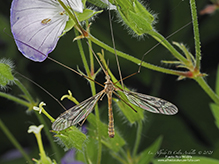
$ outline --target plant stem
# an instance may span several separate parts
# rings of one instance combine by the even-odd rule
[[[55,144],[54,140],[50,132],[50,127],[49,129],[48,125],[44,119],[42,115],[37,112],[36,115],[40,123],[44,125],[44,128],[43,129],[48,139],[50,144],[53,151],[54,153],[55,151],[56,155],[54,158],[57,160],[55,161],[60,161],[61,159],[61,155],[58,147],[57,144]]]
[[[174,75],[178,75],[182,73],[181,71],[177,71],[169,69],[164,68],[150,64],[143,61],[120,51],[116,50],[117,55],[130,61],[139,65],[140,65],[142,61],[142,67],[146,67],[146,68],[154,70],[160,72]],[[114,54],[115,52],[114,48],[111,47],[100,41],[94,37],[90,34],[88,39],[92,41],[94,43],[105,49]]]
[[[102,148],[101,135],[100,131],[101,131],[100,125],[99,121],[100,122],[99,110],[98,105],[95,105],[95,111],[96,121],[98,136],[98,145],[97,160],[97,164],[101,164]],[[92,82],[90,82],[91,89],[92,93],[92,95],[95,95],[96,93],[95,84]]]
[[[3,93],[5,92],[0,92],[0,96],[8,99],[15,102],[27,107],[28,107],[28,108],[32,106],[32,104],[28,102],[16,97],[9,94]]]
[[[91,48],[89,48],[90,63],[90,70],[92,76],[94,73],[94,59],[93,54],[91,49],[92,47],[91,41],[89,40],[88,39],[88,44],[89,44]],[[87,19],[86,22],[86,26],[89,27],[89,23]],[[87,31],[88,30],[87,32],[90,33],[90,29],[88,27]]]
[[[162,35],[155,31],[151,31],[149,34],[161,44],[165,47],[171,52],[173,56],[179,60],[184,63],[187,63],[187,59],[184,57],[171,45]]]
[[[84,53],[82,45],[81,40],[77,40],[77,42],[80,54],[82,59],[83,65],[84,65],[87,76],[91,77],[90,76],[90,72],[88,64]],[[75,29],[74,29],[76,37],[77,36],[79,35],[79,32]]]
[[[191,11],[192,15],[193,24],[194,36],[195,45],[196,53],[196,69],[200,69],[201,52],[200,48],[201,46],[200,44],[200,40],[198,24],[197,13],[195,0],[190,0]],[[209,86],[203,78],[204,77],[197,77],[195,78],[194,78],[203,89],[211,98],[215,103],[219,105],[219,98],[215,93]]]
[[[127,162],[125,163],[129,163],[129,161],[127,153],[122,147],[120,150],[120,152],[123,157]]]
[[[139,145],[140,143],[142,131],[143,126],[142,125],[142,121],[141,120],[136,123],[138,123],[138,127],[137,130],[135,143],[133,151],[133,159],[135,159]]]
[[[97,104],[95,107],[95,112],[97,123],[98,140],[98,145],[97,160],[97,164],[100,164],[101,163],[102,149],[101,136],[100,129],[101,131],[100,126],[98,122],[100,122],[99,111]],[[92,78],[89,68],[85,55],[83,49],[81,42],[81,40],[77,40],[78,46],[82,60],[84,66],[87,74],[88,76],[88,77]],[[93,81],[89,81],[91,89],[92,95],[95,95],[96,93],[95,85]],[[79,34],[77,30],[75,30],[75,31],[76,36],[80,35]],[[91,46],[90,44],[89,48]]]
[[[55,120],[43,107],[42,112],[51,122],[52,122],[56,121]]]
[[[25,95],[30,102],[31,104],[35,104],[35,102],[32,97],[28,91],[20,81],[16,79],[15,82],[16,84],[21,90]]]
[[[219,98],[215,93],[209,86],[203,78],[204,77],[196,77],[194,80],[198,81],[197,82],[203,89],[211,98],[215,103],[219,105]]]
[[[196,69],[199,70],[200,68],[201,53],[200,46],[201,48],[200,40],[199,31],[198,24],[197,13],[195,0],[190,0],[190,4],[192,17],[193,26],[194,36],[195,45],[196,53]]]
[[[10,132],[8,129],[1,120],[0,118],[0,127],[5,134],[11,142],[21,153],[28,162],[29,164],[33,164],[32,160],[31,160],[24,150],[15,138]]]
[[[127,160],[126,162],[122,157],[117,154],[119,153],[111,152],[112,157],[113,157],[118,160],[121,164],[127,164]]]
[[[41,133],[39,132],[40,133],[35,133],[35,134],[37,141],[40,154],[41,158],[44,158],[46,161],[46,153],[45,153],[42,141]]]
[[[86,164],[92,164],[91,160],[90,160],[86,149],[83,153],[84,153]]]

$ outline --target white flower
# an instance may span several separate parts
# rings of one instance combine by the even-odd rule
[[[32,125],[31,125],[28,130],[28,133],[40,134],[41,131],[44,126],[45,125],[41,125],[37,127],[38,126]]]
[[[84,7],[82,1],[83,0],[70,0],[69,3],[71,8],[75,11],[81,13],[83,13],[83,9]],[[65,2],[63,1],[65,4],[66,2],[67,1],[66,0],[65,1]]]
[[[40,160],[37,160],[33,158],[33,162],[34,161],[39,164],[49,164],[56,163],[53,159],[53,163],[52,160],[48,157],[46,156],[43,145],[42,141],[41,132],[41,131],[44,126],[45,125],[41,125],[37,127],[38,126],[32,125],[31,125],[28,130],[28,133],[34,133],[37,140],[38,145],[40,154]]]
[[[24,56],[34,61],[41,62],[45,60],[50,52],[53,51],[58,41],[60,36],[65,28],[66,24],[69,19],[69,17],[64,10],[57,0],[13,0],[11,7],[11,14],[10,19],[12,32],[19,50],[21,51]],[[77,12],[83,12],[83,7],[82,0],[62,0],[65,5],[70,7]]]
[[[39,114],[41,114],[41,113],[43,109],[44,111],[43,106],[47,105],[43,102],[42,101],[39,105],[39,107],[34,106],[33,109],[33,110],[38,111],[39,111]]]

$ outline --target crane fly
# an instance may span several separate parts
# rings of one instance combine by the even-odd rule
[[[108,133],[110,138],[113,138],[115,134],[114,129],[114,122],[112,106],[112,95],[113,93],[120,98],[122,98],[114,91],[122,91],[125,95],[129,101],[131,103],[147,111],[154,113],[158,113],[168,115],[173,115],[177,113],[178,111],[177,107],[171,103],[162,99],[147,95],[131,91],[124,90],[115,85],[110,79],[110,77],[106,71],[106,80],[105,84],[104,89],[95,95],[85,100],[79,104],[71,108],[63,113],[54,121],[52,125],[52,129],[56,131],[60,131],[65,129],[73,125],[80,123],[83,119],[83,123],[84,121],[92,111],[97,102],[101,99],[101,101],[103,97],[106,93],[108,100],[108,115],[109,119],[108,128]],[[124,102],[128,105],[135,111],[137,112],[136,110],[132,108],[128,102]],[[123,99],[120,100],[124,101]]]

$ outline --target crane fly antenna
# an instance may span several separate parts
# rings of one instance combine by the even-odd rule
[[[120,80],[118,81],[121,81],[122,88],[124,89],[124,85],[122,77],[122,75],[119,62],[115,47],[115,41],[113,31],[112,22],[110,8],[108,11],[109,15],[109,19],[110,29],[111,37],[114,50],[116,60],[119,74]],[[109,7],[110,5],[109,4],[109,0],[108,3]]]
[[[48,59],[66,68],[72,71],[81,76],[90,80],[103,87],[105,87],[103,85],[89,77],[82,74],[70,67],[69,67],[66,65],[50,57],[47,57]]]
[[[22,77],[29,81],[38,87],[50,96],[65,110],[66,110],[66,109],[59,100],[48,91],[44,88],[29,78],[20,73],[16,71],[16,73],[20,75]]]
[[[145,56],[159,45],[162,44],[160,43],[164,41],[162,39],[161,42],[158,43],[148,50],[142,57],[140,65],[138,70],[137,73],[141,73],[140,72],[142,65],[143,60]],[[192,21],[190,21],[190,22],[186,24],[171,34],[164,39],[167,39],[174,35],[186,27],[192,23]]]

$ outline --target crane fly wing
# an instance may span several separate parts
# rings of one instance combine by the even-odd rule
[[[103,91],[101,91],[94,96],[87,99],[80,103],[81,104],[76,105],[63,113],[54,121],[52,125],[52,129],[56,131],[60,131],[65,129],[80,122],[88,116],[92,111],[95,105],[103,93]]]
[[[135,92],[129,91],[125,91],[125,90],[123,91],[126,96],[131,103],[143,109],[153,113],[158,113],[168,115],[173,115],[177,113],[178,111],[177,107],[173,104],[165,100],[151,96]]]

